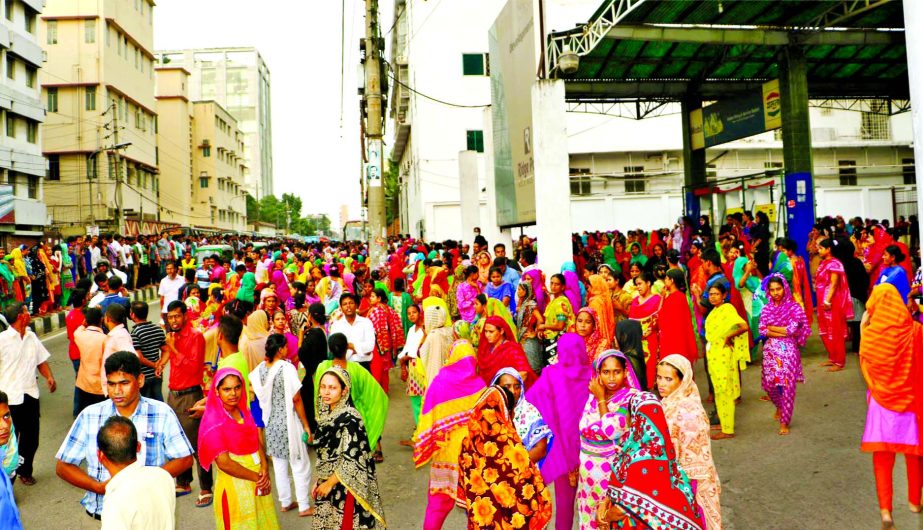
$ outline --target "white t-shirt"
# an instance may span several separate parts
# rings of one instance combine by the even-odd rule
[[[330,328],[330,334],[337,333],[342,333],[347,337],[347,341],[353,344],[356,350],[348,350],[346,358],[348,361],[359,362],[367,362],[371,361],[376,339],[373,323],[368,318],[357,315],[351,325],[344,316],[333,323]]]
[[[24,395],[28,395],[34,398],[39,399],[39,391],[36,375],[37,367],[49,359],[50,354],[35,334],[28,328],[23,336],[11,326],[0,334],[0,388],[8,395],[9,405],[21,405],[24,401]]]
[[[159,296],[163,297],[163,304],[161,308],[161,313],[166,313],[170,303],[178,299],[180,289],[185,283],[185,279],[181,276],[178,275],[172,279],[168,276],[166,276],[161,280],[158,291]]]
[[[101,516],[101,530],[118,530],[130,528],[141,528],[153,530],[173,530],[175,526],[175,501],[174,481],[170,474],[160,467],[146,466],[139,460],[123,469],[108,481],[106,488],[106,493]]]

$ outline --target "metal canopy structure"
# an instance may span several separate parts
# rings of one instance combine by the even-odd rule
[[[906,100],[909,96],[902,4],[897,0],[786,0],[605,0],[588,23],[571,30],[549,34],[547,54],[550,75],[565,79],[568,102],[607,102],[678,101],[692,93],[708,101],[758,88],[764,81],[779,77],[779,52],[794,45],[802,49],[806,60],[808,95],[811,99],[868,98]],[[559,66],[561,56],[570,52],[580,56],[577,71],[566,75]]]

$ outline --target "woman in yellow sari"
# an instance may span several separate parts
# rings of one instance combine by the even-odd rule
[[[714,441],[734,437],[735,400],[740,397],[740,379],[739,372],[746,368],[746,363],[750,361],[748,338],[746,334],[749,330],[747,324],[738,314],[733,305],[725,302],[728,286],[722,282],[715,282],[709,290],[708,296],[713,308],[706,319],[705,326],[707,344],[706,349],[707,370],[714,387],[715,402],[722,431],[711,436]]]
[[[503,319],[509,325],[514,337],[518,337],[517,327],[509,310],[501,301],[494,299],[487,299],[483,302],[484,308],[484,314],[479,316],[471,330],[471,341],[473,346],[477,348],[486,320],[492,316],[497,316]],[[477,296],[478,303],[482,303],[481,301],[482,295]],[[426,305],[424,300],[424,312]],[[452,326],[450,321],[449,326]]]
[[[434,284],[430,289],[430,296],[426,297],[422,302],[422,309],[425,315],[426,309],[433,307],[440,307],[445,311],[446,319],[445,326],[451,328],[452,326],[452,321],[448,304],[445,299],[445,295],[440,287]]]

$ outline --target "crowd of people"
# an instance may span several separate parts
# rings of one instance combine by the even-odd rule
[[[430,467],[424,530],[439,529],[456,506],[464,508],[469,528],[544,528],[553,519],[557,528],[721,529],[721,485],[712,455],[711,442],[734,439],[742,369],[761,360],[762,399],[775,406],[779,436],[791,434],[797,385],[804,381],[801,353],[816,324],[829,372],[844,370],[850,339],[869,389],[868,414],[861,450],[872,453],[883,525],[892,522],[892,470],[897,452],[907,457],[910,510],[920,512],[923,483],[923,320],[920,309],[923,269],[911,264],[919,250],[915,217],[891,227],[873,220],[819,219],[805,248],[785,237],[773,238],[767,216],[742,212],[713,227],[708,218],[679,220],[671,230],[573,234],[573,260],[555,271],[542,269],[540,242],[521,236],[513,245],[489,244],[477,230],[471,242],[426,243],[407,236],[390,237],[381,263],[370,263],[367,244],[278,241],[259,246],[244,238],[72,238],[54,248],[13,249],[0,263],[4,327],[0,348],[0,521],[18,521],[9,478],[33,485],[32,465],[39,438],[37,370],[52,393],[57,387],[45,347],[29,327],[30,315],[65,309],[70,355],[75,372],[74,422],[56,454],[58,477],[82,490],[85,513],[107,528],[173,528],[176,498],[191,494],[196,479],[195,506],[213,509],[216,528],[279,528],[279,512],[312,517],[314,529],[385,527],[375,467],[385,459],[381,441],[391,402],[406,394],[416,427],[399,442],[411,449],[414,464]],[[147,302],[129,301],[128,290],[156,282],[161,314],[149,315]],[[705,375],[703,400],[693,373],[701,361]],[[227,244],[228,253],[197,252],[215,242]],[[391,389],[391,377],[400,375],[402,390]]]

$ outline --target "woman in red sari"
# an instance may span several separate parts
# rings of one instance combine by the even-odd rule
[[[846,351],[847,321],[853,318],[852,301],[844,267],[840,261],[833,257],[832,249],[836,241],[831,239],[823,239],[818,245],[818,250],[821,260],[817,273],[815,283],[818,306],[817,313],[819,334],[830,358],[820,366],[827,366],[827,372],[841,371],[845,367]]]
[[[369,296],[370,306],[368,317],[371,321],[375,332],[376,343],[373,351],[370,369],[371,372],[387,394],[389,387],[389,371],[393,364],[393,360],[404,344],[403,326],[399,315],[387,305],[387,293],[381,288],[373,290]]]
[[[521,346],[515,339],[515,335],[507,322],[499,316],[489,316],[486,321],[479,342],[477,356],[478,374],[484,380],[486,384],[490,384],[498,371],[503,368],[510,367],[518,371],[523,378],[526,389],[530,388],[537,378],[529,363]]]
[[[641,324],[647,379],[648,385],[653,386],[656,379],[656,367],[659,360],[659,342],[658,321],[661,297],[652,292],[653,277],[650,272],[644,271],[635,279],[638,295],[633,301],[629,313],[629,318],[637,321]]]
[[[669,269],[664,282],[663,298],[658,319],[658,327],[661,331],[659,335],[661,358],[674,353],[683,355],[693,366],[698,357],[698,350],[692,313],[686,293],[686,281],[683,272],[678,269]]]

